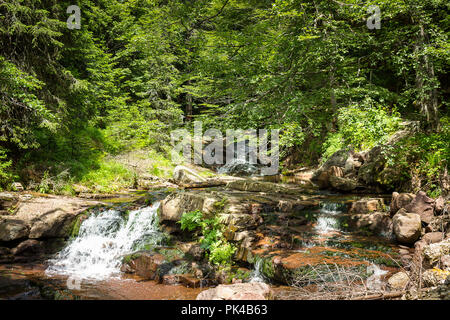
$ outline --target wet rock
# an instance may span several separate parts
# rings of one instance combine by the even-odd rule
[[[266,300],[271,299],[273,295],[272,291],[268,285],[264,283],[235,283],[237,284],[225,285],[220,285],[215,288],[209,289],[202,292],[197,296],[197,300]]]
[[[411,244],[415,242],[419,238],[421,234],[421,220],[418,214],[406,212],[403,208],[394,215],[393,220],[394,233],[395,233],[397,239],[400,243]]]
[[[330,176],[329,180],[330,184],[335,190],[347,192],[354,190],[357,186],[357,182],[355,180],[351,179],[333,176]]]
[[[124,262],[121,268],[121,272],[133,273],[145,279],[152,280],[160,276],[162,277],[163,269],[164,264],[168,263],[163,255],[157,253],[151,252],[142,251],[126,256],[123,260]]]
[[[0,216],[0,241],[4,241],[6,242],[21,239],[28,237],[29,231],[27,224],[23,221],[19,219],[10,218],[5,217],[1,218]]]
[[[350,213],[355,214],[363,214],[371,212],[379,211],[383,210],[384,204],[384,200],[381,198],[364,198],[354,202],[353,202],[349,211]]]
[[[434,200],[426,195],[426,193],[422,191],[419,191],[414,198],[411,203],[404,207],[407,212],[415,213],[420,215],[421,219],[424,223],[430,223],[434,215]]]
[[[290,189],[275,183],[249,180],[236,180],[227,183],[226,187],[229,189],[244,191],[252,192],[275,193],[280,193],[291,194],[294,192]]]
[[[36,256],[40,255],[45,252],[44,251],[43,243],[42,241],[32,240],[26,240],[22,242],[18,245],[18,246],[11,250],[11,253],[16,256],[20,255],[21,256]]]
[[[71,229],[72,223],[76,217],[74,214],[66,212],[62,210],[57,210],[44,215],[43,215],[34,221],[30,222],[31,226],[29,237],[30,239],[51,238],[67,237]]]
[[[177,183],[187,184],[192,183],[206,182],[207,180],[199,175],[191,169],[188,168],[180,165],[181,166],[177,166],[174,170],[173,176],[173,180]]]
[[[392,197],[392,199],[390,205],[390,211],[393,216],[399,210],[410,204],[415,198],[415,195],[410,193],[401,193],[393,192]]]
[[[408,284],[410,279],[409,278],[408,274],[405,272],[398,272],[389,278],[388,281],[389,287],[394,290],[404,290]]]
[[[391,238],[393,234],[393,222],[388,213],[380,212],[372,212],[374,213],[353,215],[351,218],[352,225],[358,229],[367,228],[378,235],[381,235],[386,237]]]
[[[446,280],[450,275],[450,271],[440,270],[442,269],[433,268],[435,269],[430,269],[425,271],[422,275],[422,279],[424,287],[433,287],[445,284]]]

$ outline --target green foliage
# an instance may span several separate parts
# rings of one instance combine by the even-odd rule
[[[181,218],[180,222],[182,230],[187,230],[191,232],[195,230],[198,230],[200,234],[200,246],[207,251],[207,255],[210,262],[217,265],[226,266],[231,265],[233,256],[236,250],[235,246],[227,241],[223,233],[224,226],[220,221],[219,217],[215,216],[211,218],[205,218],[203,213],[197,209],[196,211],[184,213]]]
[[[12,161],[7,159],[6,151],[0,148],[0,191],[2,187],[3,186],[5,186],[12,181],[12,175],[9,171],[10,167],[11,167]]]

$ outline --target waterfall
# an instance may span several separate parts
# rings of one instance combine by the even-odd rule
[[[126,254],[142,249],[146,244],[155,245],[161,243],[163,236],[158,230],[158,224],[157,211],[159,203],[152,206],[130,211],[127,220],[119,210],[109,210],[93,214],[81,224],[78,237],[70,243],[53,259],[49,260],[49,265],[46,271],[46,275],[68,275],[79,279],[102,280],[112,277],[120,276],[121,259]]]
[[[337,216],[342,213],[342,205],[338,203],[326,202],[320,204],[319,215],[315,226],[315,230],[320,234],[326,233],[332,231],[339,231],[339,222]]]
[[[263,259],[258,259],[255,264],[254,267],[255,268],[252,272],[251,274],[250,281],[249,282],[253,283],[257,282],[261,283],[265,283],[265,280],[262,271],[262,265]]]

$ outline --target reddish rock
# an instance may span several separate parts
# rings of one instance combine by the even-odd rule
[[[153,280],[158,277],[159,270],[162,265],[167,262],[164,256],[160,254],[148,252],[141,252],[133,254],[130,258],[130,261],[123,265],[121,269],[124,272],[133,273],[145,279]]]
[[[441,232],[429,232],[431,233],[426,233],[422,238],[422,240],[426,242],[427,244],[436,243],[442,241],[444,238],[444,234]]]
[[[390,211],[393,216],[399,209],[404,208],[408,205],[415,199],[415,195],[410,193],[400,193],[394,192],[392,195],[392,199],[390,205]]]
[[[420,190],[416,195],[415,199],[411,203],[405,207],[406,211],[409,212],[419,214],[422,222],[429,224],[434,216],[434,200],[426,195],[426,193]]]
[[[434,208],[435,212],[437,215],[442,214],[444,210],[445,204],[444,198],[441,196],[437,198],[435,202],[435,206]]]
[[[383,209],[383,203],[384,203],[383,199],[379,198],[364,198],[354,202],[353,202],[350,209],[350,213],[355,214],[363,214],[371,212],[380,211]]]

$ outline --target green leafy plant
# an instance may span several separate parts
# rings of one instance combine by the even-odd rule
[[[200,242],[201,247],[206,250],[208,259],[212,263],[217,265],[228,266],[232,265],[232,258],[237,248],[231,243],[227,241],[223,233],[223,225],[217,215],[211,218],[205,218],[203,213],[197,209],[196,211],[188,212],[183,214],[179,223],[181,224],[181,229],[191,231],[198,230],[199,234]]]

